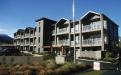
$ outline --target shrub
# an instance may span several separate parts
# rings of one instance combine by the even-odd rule
[[[68,73],[66,74],[78,71],[76,64],[72,62],[65,62],[61,68],[64,72],[64,73]]]
[[[2,57],[2,64],[6,64],[6,56],[4,54]]]
[[[58,68],[54,70],[54,75],[62,75],[63,72],[62,72],[61,68]]]
[[[77,65],[81,67],[80,68],[86,69],[84,68],[86,68],[86,64],[83,62],[81,62]]]
[[[36,75],[36,73],[30,70],[25,70],[24,73],[24,75]]]
[[[29,68],[29,66],[25,64],[24,64],[20,66],[18,70],[21,71],[28,70]]]
[[[51,70],[47,70],[47,75],[54,75],[54,71],[50,69]]]
[[[33,62],[32,65],[35,66],[40,66],[40,63],[38,62]]]
[[[10,75],[21,75],[25,74],[21,71],[13,71],[15,72],[11,72]]]
[[[14,56],[10,57],[10,66],[13,67],[14,65],[14,57],[12,57]]]
[[[50,67],[53,69],[57,67],[57,65],[55,61],[51,59],[50,60],[46,60],[40,64],[43,65],[45,67],[49,66]]]
[[[111,52],[106,52],[105,58],[113,57],[113,53]]]
[[[42,70],[38,72],[37,75],[47,75],[47,72],[44,70]]]
[[[1,66],[0,71],[0,75],[9,75],[9,69],[5,67],[3,69]]]

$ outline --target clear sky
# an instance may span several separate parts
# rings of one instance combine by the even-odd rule
[[[13,33],[17,31],[19,29],[25,29],[27,26],[34,27],[36,26],[36,24],[35,20],[40,18],[43,17],[49,18],[57,21],[62,17],[72,20],[72,0],[0,0],[0,33],[6,34],[13,37]],[[80,19],[83,15],[89,11],[93,11],[98,13],[102,13],[109,17],[112,20],[117,24],[119,25],[119,35],[121,35],[120,30],[121,32],[121,0],[75,0],[75,18],[76,20]]]

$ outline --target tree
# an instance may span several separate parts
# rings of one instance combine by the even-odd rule
[[[119,44],[119,48],[121,48],[121,41]]]

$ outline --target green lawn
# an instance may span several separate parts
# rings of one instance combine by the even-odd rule
[[[108,70],[102,70],[98,71],[94,70],[90,70],[92,71],[82,72],[75,74],[72,75],[100,75]]]

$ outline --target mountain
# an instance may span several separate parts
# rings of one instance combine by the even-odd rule
[[[9,44],[13,43],[13,38],[5,34],[0,34],[0,43],[5,43]]]

